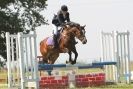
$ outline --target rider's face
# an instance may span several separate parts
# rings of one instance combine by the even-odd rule
[[[66,11],[62,11],[63,14],[66,14],[68,12]]]

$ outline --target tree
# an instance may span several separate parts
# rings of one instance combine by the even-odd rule
[[[35,28],[43,24],[48,24],[47,22],[41,13],[45,10],[47,6],[46,1],[48,0],[0,0],[0,55],[6,59],[6,39],[5,34],[6,32],[10,32],[11,34],[15,34],[19,32],[28,33],[32,30],[32,31],[36,29]]]

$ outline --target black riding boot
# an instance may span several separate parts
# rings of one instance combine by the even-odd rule
[[[57,35],[54,34],[53,38],[54,40],[54,48],[58,48],[57,36]]]

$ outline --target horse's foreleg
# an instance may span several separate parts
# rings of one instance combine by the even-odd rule
[[[70,51],[68,52],[69,56],[69,61],[66,61],[66,63],[72,63],[72,52]]]
[[[72,62],[72,52],[70,51],[68,52],[69,56],[69,62]]]
[[[75,55],[75,57],[73,61],[72,60],[72,64],[75,64],[77,59],[78,55],[76,48],[73,50],[72,51]]]

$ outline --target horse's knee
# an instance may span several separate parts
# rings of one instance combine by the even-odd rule
[[[78,56],[78,53],[75,54]]]

